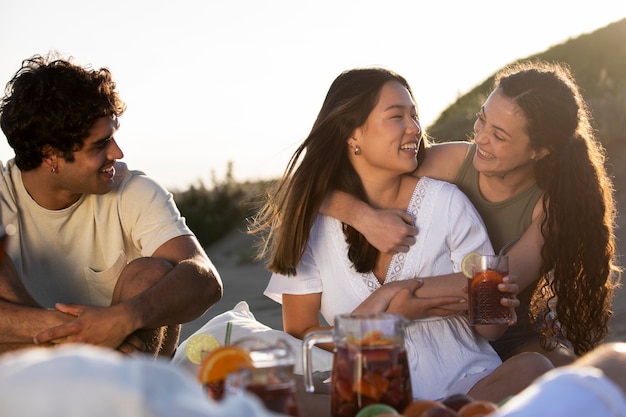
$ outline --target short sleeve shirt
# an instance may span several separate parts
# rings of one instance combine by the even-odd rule
[[[130,171],[124,163],[117,162],[113,189],[108,193],[101,195],[86,194],[70,207],[60,210],[48,210],[38,205],[30,196],[24,186],[19,168],[10,159],[6,166],[0,163],[0,220],[4,225],[11,224],[16,227],[16,233],[10,236],[6,250],[27,290],[43,307],[53,307],[56,302],[98,305],[110,305],[114,287],[121,272],[128,262],[143,256],[151,256],[157,248],[174,237],[192,234],[176,206],[171,193],[139,171]]]

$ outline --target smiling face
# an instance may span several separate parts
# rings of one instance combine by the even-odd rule
[[[489,97],[481,109],[474,124],[474,140],[477,145],[477,151],[473,160],[474,166],[479,173],[488,177],[497,177],[502,178],[513,177],[530,181],[534,181],[534,162],[545,155],[545,150],[535,150],[531,148],[529,136],[526,132],[526,117],[514,101],[503,95],[497,88]]]
[[[418,120],[416,107],[407,89],[396,81],[390,81],[384,84],[380,92],[378,102],[370,113],[364,125],[356,129],[349,141],[352,150],[357,146],[361,149],[360,155],[355,155],[351,152],[350,157],[355,169],[362,175],[365,168],[388,171],[394,175],[412,172],[418,166],[416,157],[418,145],[421,138],[421,127]]]
[[[115,171],[114,166],[115,161],[123,157],[123,153],[115,141],[113,136],[119,125],[117,118],[102,117],[97,120],[89,131],[89,136],[84,140],[82,148],[74,152],[74,161],[66,161],[61,155],[57,157],[56,178],[56,185],[60,191],[75,195],[90,194],[104,194],[109,192],[112,188]]]

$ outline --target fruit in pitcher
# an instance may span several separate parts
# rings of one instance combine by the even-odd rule
[[[333,415],[339,417],[355,416],[359,410],[371,404],[384,403],[398,410],[402,410],[410,403],[411,391],[410,377],[404,348],[387,345],[379,346],[375,344],[356,348],[352,346],[338,346],[335,353],[331,389],[331,409],[335,411]],[[374,336],[370,341],[383,340]]]

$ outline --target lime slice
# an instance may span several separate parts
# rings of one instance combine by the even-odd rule
[[[195,364],[200,364],[205,356],[210,352],[220,346],[219,342],[213,335],[209,334],[200,333],[194,335],[189,338],[185,347],[185,354],[190,361]]]
[[[469,253],[462,259],[460,267],[462,272],[466,277],[471,278],[473,277],[472,271],[473,265],[478,261],[478,257],[480,257],[480,253],[474,251]]]
[[[363,408],[357,413],[356,417],[372,417],[384,414],[388,415],[391,414],[396,415],[400,414],[392,407],[386,404],[376,403],[375,404],[371,404]]]

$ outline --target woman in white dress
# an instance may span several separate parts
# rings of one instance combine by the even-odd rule
[[[401,314],[412,321],[405,334],[414,398],[439,399],[454,393],[470,394],[473,398],[497,401],[520,391],[552,366],[546,358],[536,353],[522,354],[503,363],[487,341],[500,337],[508,325],[484,325],[470,327],[460,302],[465,296],[462,288],[449,288],[449,297],[417,298],[415,292],[423,283],[413,277],[442,275],[458,272],[463,256],[472,251],[493,253],[482,221],[467,198],[453,185],[428,178],[417,178],[407,175],[415,170],[423,134],[411,90],[405,79],[391,71],[380,68],[364,68],[344,72],[332,84],[310,134],[295,152],[276,190],[256,217],[251,233],[266,233],[262,256],[267,258],[267,268],[274,273],[264,294],[282,304],[284,331],[301,339],[309,332],[327,328],[319,319],[320,312],[327,324],[338,314],[359,311],[385,311]],[[392,255],[378,252],[359,232],[335,219],[317,213],[330,189],[342,190],[377,207],[402,209],[411,214],[420,232],[409,252]],[[500,302],[513,309],[519,302],[514,296],[518,290],[517,284],[511,279],[499,288],[514,295]],[[389,291],[400,293],[402,297],[380,296]]]

